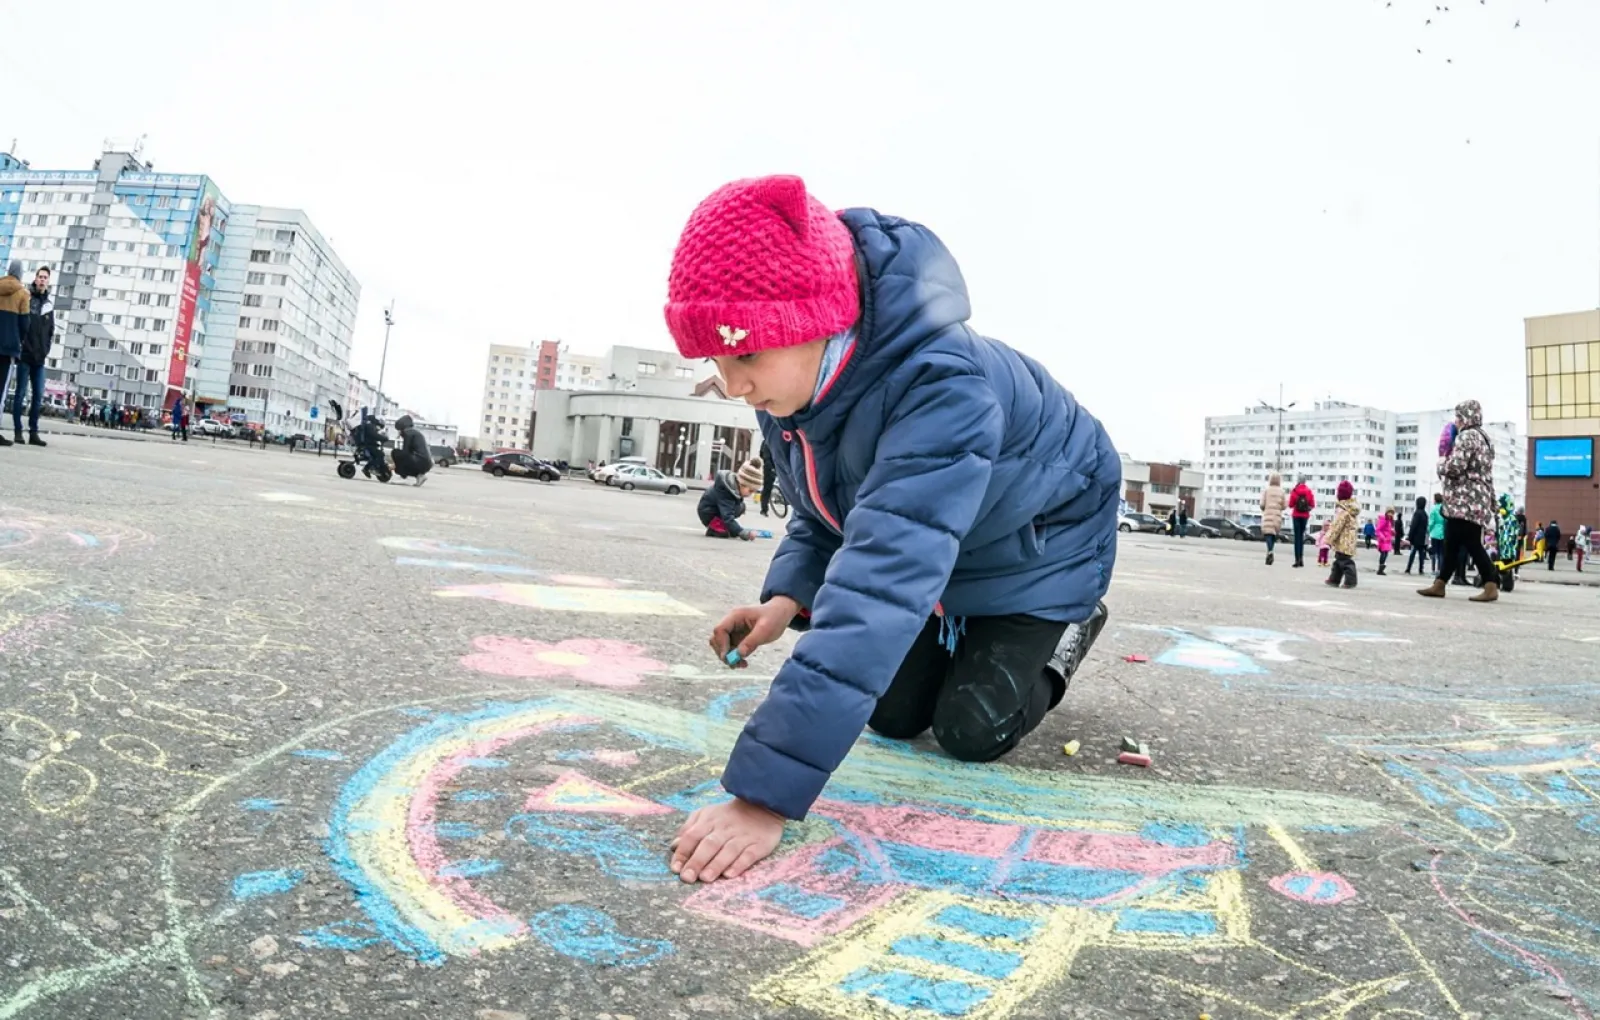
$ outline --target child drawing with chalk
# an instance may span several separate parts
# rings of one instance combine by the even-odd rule
[[[954,258],[927,227],[865,208],[835,213],[808,194],[800,178],[782,176],[734,182],[717,190],[694,210],[674,252],[665,316],[681,355],[714,360],[728,395],[752,404],[793,513],[756,604],[733,609],[714,628],[710,643],[720,658],[740,666],[791,628],[803,632],[731,752],[721,782],[733,799],[694,811],[672,842],[671,867],[686,883],[737,877],[776,849],[786,820],[803,820],[863,729],[906,741],[930,730],[945,753],[967,762],[988,762],[1008,753],[1056,706],[1107,617],[1102,603],[1115,561],[1121,476],[1120,459],[1101,424],[1036,362],[970,329],[968,292]]]
[[[700,499],[697,510],[708,537],[750,540],[759,536],[759,532],[743,527],[738,520],[746,510],[745,500],[761,486],[763,469],[759,459],[751,459],[741,466],[737,472],[726,470],[719,471]]]

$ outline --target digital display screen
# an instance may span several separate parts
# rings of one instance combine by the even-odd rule
[[[1593,438],[1537,438],[1534,443],[1534,476],[1539,477],[1564,477],[1587,478],[1593,475]]]

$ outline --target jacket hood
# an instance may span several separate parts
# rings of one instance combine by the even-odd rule
[[[398,430],[403,431],[411,429],[414,423],[412,417],[408,415],[403,415],[395,422],[395,426]]]
[[[972,312],[964,279],[953,256],[933,232],[920,224],[865,208],[847,210],[839,215],[852,234],[856,248],[857,271],[861,276],[862,311],[855,346],[837,372],[824,398],[794,416],[795,424],[827,426],[836,415],[847,411],[853,402],[836,398],[847,391],[860,392],[942,331],[966,321]]]
[[[26,290],[25,285],[14,276],[7,275],[0,278],[0,298],[7,298],[12,297]]]
[[[1338,501],[1336,505],[1340,509],[1345,510],[1358,517],[1360,513],[1360,506],[1358,501],[1354,496],[1346,499]]]
[[[733,470],[724,469],[717,471],[715,477],[717,482],[736,495],[740,493],[738,478],[736,474]]]
[[[1454,408],[1457,419],[1463,427],[1482,427],[1482,411],[1480,402],[1474,399],[1469,399],[1461,402]]]

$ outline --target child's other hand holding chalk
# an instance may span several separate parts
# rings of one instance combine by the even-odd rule
[[[709,642],[715,653],[727,664],[735,668],[746,668],[750,656],[760,647],[776,640],[782,635],[801,608],[794,600],[784,596],[776,596],[763,605],[740,607],[731,611],[714,629]]]

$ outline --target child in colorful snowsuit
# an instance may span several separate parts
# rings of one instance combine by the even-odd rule
[[[1334,555],[1334,564],[1326,584],[1333,587],[1356,588],[1357,581],[1354,559],[1357,543],[1359,505],[1353,497],[1354,492],[1352,483],[1347,480],[1339,483],[1337,490],[1337,504],[1334,518],[1322,531]]]

